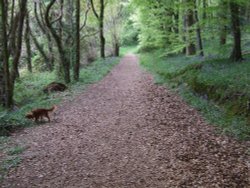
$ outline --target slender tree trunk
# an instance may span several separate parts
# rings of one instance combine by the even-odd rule
[[[101,57],[104,58],[105,58],[105,44],[104,29],[104,0],[100,0],[100,18],[99,22],[100,34],[100,43]]]
[[[203,0],[203,4],[202,2],[203,6],[203,20],[207,19],[207,15],[206,11],[207,5],[207,0]]]
[[[105,45],[104,28],[104,8],[105,10],[104,0],[100,0],[100,15],[98,15],[97,11],[96,13],[95,7],[93,1],[94,0],[90,0],[91,6],[94,14],[98,20],[99,22],[99,30],[100,46],[100,54],[101,58],[105,58]]]
[[[49,4],[46,9],[45,17],[45,21],[47,26],[51,33],[56,43],[59,55],[60,63],[61,67],[62,65],[64,75],[64,79],[66,83],[70,83],[70,64],[69,60],[66,56],[66,53],[63,47],[62,39],[61,37],[61,33],[60,31],[59,36],[56,31],[52,26],[52,23],[50,22],[49,15],[50,11],[52,7],[56,1],[57,0],[52,0]],[[63,2],[63,0],[60,1]],[[63,5],[60,6],[63,7]]]
[[[2,43],[2,53],[3,61],[4,79],[4,85],[3,89],[4,95],[4,106],[8,107],[9,109],[13,104],[13,91],[11,85],[10,79],[9,64],[9,55],[8,48],[7,31],[7,27],[6,29],[7,23],[7,12],[6,5],[4,0],[0,0],[1,18],[1,39],[0,43]]]
[[[54,67],[55,57],[54,58],[53,46],[53,42],[51,38],[51,34],[50,36],[49,32],[47,32],[46,35],[48,43],[49,57],[49,63],[47,63],[48,69],[51,71],[53,71]]]
[[[17,49],[16,44],[16,38],[18,37],[16,37],[18,26],[19,20],[19,16],[20,12],[18,13],[12,18],[13,20],[11,21],[13,25],[11,26],[11,30],[9,32],[9,40],[8,38],[9,42],[8,42],[9,44],[9,50],[8,48],[10,55],[14,56]]]
[[[196,0],[194,1],[195,9],[194,14],[196,23],[197,23],[196,31],[197,39],[197,44],[199,52],[200,57],[201,56],[204,56],[203,42],[202,41],[201,30],[199,22],[199,18],[196,2]]]
[[[51,71],[52,70],[49,62],[50,60],[50,59],[47,55],[42,46],[41,46],[37,40],[37,39],[33,34],[31,30],[30,31],[30,35],[38,51],[41,55],[43,58],[46,65],[48,69],[49,70]]]
[[[175,19],[174,23],[175,21],[174,26],[174,30],[175,34],[179,34],[179,10],[176,11],[178,12],[174,13],[174,21]]]
[[[186,15],[185,14],[182,16],[183,24],[183,29],[182,34],[183,32],[182,37],[183,42],[186,44],[186,46],[182,49],[182,53],[185,54],[186,54],[187,49],[186,51],[187,41],[187,39],[186,34],[187,36],[186,32],[187,33]]]
[[[31,55],[31,51],[30,36],[30,31],[29,18],[29,14],[27,11],[26,19],[26,23],[25,38],[26,49],[27,57],[26,56],[27,63],[27,67],[29,72],[32,72],[32,68],[31,57],[32,59]]]
[[[242,56],[241,45],[241,31],[240,27],[239,12],[239,5],[236,3],[232,1],[231,0],[230,5],[231,14],[232,26],[234,42],[233,50],[231,54],[230,59],[234,61],[240,61],[244,58]]]
[[[80,63],[80,0],[75,0],[76,9],[76,13],[75,17],[76,21],[76,26],[75,30],[76,28],[75,43],[75,55],[76,55],[74,67],[74,80],[77,81],[79,80]]]
[[[218,14],[219,20],[221,20],[222,24],[218,25],[220,26],[220,31],[219,35],[220,37],[220,41],[219,41],[221,46],[226,44],[227,40],[227,24],[224,24],[224,22],[226,22],[228,20],[227,15],[229,14],[228,9],[228,4],[226,0],[220,0]]]
[[[192,28],[195,23],[194,17],[194,13],[193,9],[189,7],[187,10],[185,18],[186,35],[187,36],[186,41],[187,46],[186,47],[186,54],[189,55],[194,55],[196,54],[196,50],[194,42],[192,40],[193,30]],[[188,5],[191,4],[193,4],[193,1],[187,0]],[[192,7],[194,7],[193,5]]]
[[[3,7],[1,0],[0,1],[0,106],[6,105],[5,104],[5,84],[4,77],[3,62],[4,64],[3,59],[3,42],[2,35],[3,31],[2,24],[3,26],[2,19],[3,14],[2,9],[2,5]]]
[[[17,39],[17,46],[13,59],[13,67],[11,72],[11,76],[12,90],[14,89],[14,84],[16,79],[19,75],[18,69],[19,61],[21,55],[22,49],[22,43],[23,29],[24,21],[26,13],[26,8],[27,0],[21,0],[20,3],[19,21],[18,22]]]
[[[115,45],[115,54],[114,52],[115,57],[119,57],[120,53],[120,46],[118,42],[116,42]]]
[[[224,26],[221,28],[220,35],[220,45],[225,45],[227,41],[227,28],[228,27]]]
[[[51,38],[51,36],[45,24],[44,25],[43,17],[42,13],[43,13],[41,9],[41,4],[39,4],[40,9],[40,13],[41,15],[39,19],[37,8],[38,5],[36,1],[34,4],[34,12],[37,23],[39,27],[42,32],[46,37],[48,42],[47,43],[48,45],[49,55],[46,55],[46,54],[42,47],[34,36],[32,37],[34,41],[37,48],[45,60],[46,65],[49,71],[52,71],[54,67],[54,59],[53,46],[53,42]]]

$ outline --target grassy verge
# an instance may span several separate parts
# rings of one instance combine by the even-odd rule
[[[6,135],[9,130],[32,125],[34,123],[24,118],[24,115],[29,111],[34,108],[41,107],[52,107],[50,105],[60,103],[61,99],[68,98],[74,94],[80,92],[88,85],[98,81],[102,79],[112,68],[112,67],[118,63],[120,58],[108,58],[104,60],[99,60],[93,63],[87,67],[82,69],[80,73],[80,81],[76,83],[72,83],[67,91],[62,93],[57,93],[50,95],[43,94],[42,88],[48,84],[53,81],[61,81],[56,79],[54,72],[48,73],[33,73],[35,74],[23,73],[21,76],[21,80],[16,83],[15,90],[15,94],[14,98],[17,106],[15,111],[11,112],[5,111],[4,109],[0,109],[0,135]]]
[[[21,161],[21,159],[18,155],[22,153],[23,152],[25,148],[24,147],[16,146],[10,143],[10,139],[7,137],[0,137],[0,154],[1,152],[0,159],[0,182],[2,181],[6,173],[9,169],[14,167],[18,165]]]
[[[156,51],[154,52],[141,54],[141,65],[154,74],[156,83],[165,84],[176,91],[190,104],[200,111],[202,114],[209,122],[218,126],[222,132],[232,135],[240,139],[250,139],[250,131],[249,118],[250,116],[248,103],[250,99],[250,60],[240,63],[234,63],[230,62],[226,59],[206,60],[196,57],[187,57],[183,56],[163,58],[160,51]]]

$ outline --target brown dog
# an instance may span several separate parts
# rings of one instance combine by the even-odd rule
[[[32,110],[31,112],[27,113],[25,117],[28,119],[35,119],[36,123],[39,119],[42,120],[44,116],[45,117],[46,117],[50,123],[49,111],[50,112],[52,112],[56,110],[56,106],[51,107],[53,108],[47,109],[41,108]]]

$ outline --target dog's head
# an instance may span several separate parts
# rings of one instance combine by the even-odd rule
[[[33,119],[34,117],[32,113],[27,113],[25,117],[28,119]]]

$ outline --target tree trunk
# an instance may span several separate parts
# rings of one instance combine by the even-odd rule
[[[178,11],[174,13],[174,30],[175,34],[179,34],[179,10],[176,10]]]
[[[221,20],[223,24],[218,25],[220,26],[220,34],[219,32],[220,37],[220,41],[219,41],[221,46],[226,44],[227,40],[227,24],[224,24],[228,19],[227,15],[229,14],[228,9],[228,4],[226,0],[221,0],[219,4],[219,8],[218,13],[219,20]]]
[[[75,0],[76,6],[76,13],[75,17],[76,21],[76,27],[75,44],[75,55],[76,55],[74,67],[74,79],[75,81],[79,81],[80,62],[80,0]]]
[[[115,43],[115,48],[114,55],[115,57],[119,57],[120,53],[120,44],[119,46],[118,42]]]
[[[105,58],[105,44],[104,29],[104,0],[100,0],[100,18],[99,22],[100,36],[100,49],[101,57],[104,58]]]
[[[0,106],[6,106],[6,97],[5,84],[4,71],[2,66],[1,64],[0,66]],[[0,58],[0,62],[2,65],[3,60],[1,59]],[[0,56],[2,55],[1,53]]]
[[[185,23],[186,37],[187,35],[186,40],[186,55],[194,55],[196,54],[196,50],[195,45],[192,39],[193,31],[193,29],[192,28],[195,23],[194,17],[194,13],[193,9],[189,7],[186,11],[185,19]],[[190,0],[185,1],[189,4],[193,3],[192,0]],[[193,5],[192,7],[194,7]]]
[[[206,11],[207,5],[207,0],[203,0],[203,20],[207,19],[207,15]]]
[[[53,46],[53,42],[51,38],[51,36],[45,24],[44,25],[43,17],[41,9],[41,4],[39,4],[40,10],[40,19],[39,17],[37,9],[37,7],[38,5],[36,1],[34,4],[34,12],[37,23],[42,32],[46,37],[48,42],[47,43],[48,45],[49,55],[46,55],[46,54],[42,47],[36,39],[35,37],[32,37],[37,48],[43,57],[45,61],[47,67],[49,71],[52,71],[54,67],[54,59]]]
[[[230,59],[234,61],[240,61],[244,58],[242,56],[241,45],[241,32],[239,16],[239,5],[236,3],[232,1],[230,3],[231,16],[232,26],[234,42],[233,50],[231,54]]]
[[[29,72],[32,72],[32,68],[31,57],[32,59],[31,51],[30,36],[30,31],[29,18],[29,14],[27,11],[26,19],[26,23],[25,38],[26,50],[27,58],[26,56],[27,63],[27,67]]]
[[[201,30],[199,22],[199,18],[196,2],[196,0],[194,1],[195,9],[194,14],[196,23],[197,23],[196,31],[197,39],[197,44],[199,52],[199,55],[203,57],[204,55],[203,43],[202,41]]]
[[[225,26],[221,28],[220,35],[220,45],[225,45],[227,41],[227,27]]]
[[[100,15],[98,15],[97,11],[96,13],[95,7],[93,1],[94,0],[90,0],[90,3],[94,14],[98,20],[99,22],[99,30],[100,46],[100,54],[101,58],[105,58],[105,45],[104,28],[104,8],[105,10],[104,0],[100,0]]]
[[[50,60],[50,59],[47,55],[43,48],[39,43],[37,40],[37,39],[33,34],[31,30],[30,31],[30,35],[38,51],[41,55],[43,58],[46,65],[48,69],[49,70],[51,71],[52,69],[49,62]]]
[[[14,90],[14,84],[16,79],[19,75],[18,68],[20,56],[21,56],[22,48],[23,29],[24,21],[26,13],[26,8],[27,0],[21,0],[20,3],[20,10],[19,15],[18,26],[16,44],[17,47],[13,58],[13,67],[11,73],[11,83]]]
[[[47,26],[51,33],[56,43],[59,55],[60,63],[63,69],[64,77],[64,79],[66,83],[70,83],[70,64],[69,60],[66,56],[66,53],[63,47],[61,35],[61,31],[59,34],[59,36],[56,31],[52,26],[52,22],[51,24],[49,17],[50,10],[56,1],[57,0],[52,0],[49,4],[46,9],[45,17],[45,21]],[[61,9],[62,7],[64,5],[61,5]],[[63,2],[62,0],[60,1]]]
[[[54,67],[54,63],[55,59],[53,49],[53,42],[51,38],[51,36],[47,31],[46,35],[48,43],[49,57],[49,63],[47,63],[48,67],[49,70],[52,71],[53,71]]]
[[[13,105],[13,91],[11,85],[10,79],[9,64],[9,55],[8,48],[7,31],[7,27],[6,29],[7,23],[7,10],[6,5],[4,0],[0,0],[0,6],[1,22],[0,20],[1,25],[0,26],[1,32],[0,36],[1,40],[0,41],[2,49],[1,50],[2,53],[0,54],[2,57],[3,62],[4,80],[4,85],[2,89],[3,95],[4,95],[3,97],[1,96],[3,104],[3,105],[9,108]]]

